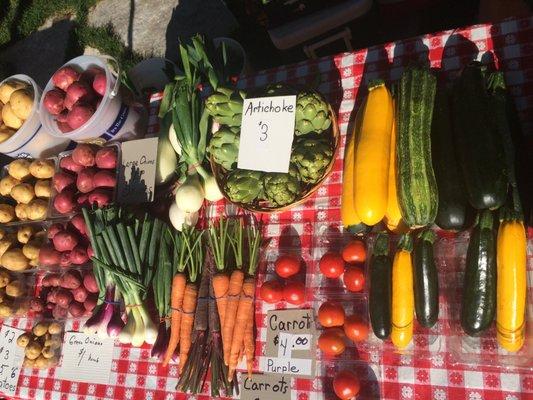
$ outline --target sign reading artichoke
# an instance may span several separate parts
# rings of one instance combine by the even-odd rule
[[[213,134],[208,147],[214,174],[221,189],[228,199],[242,207],[252,211],[271,211],[297,203],[312,193],[325,178],[331,169],[335,152],[338,146],[339,134],[335,117],[329,104],[320,93],[312,90],[297,91],[294,87],[282,84],[275,84],[256,91],[252,97],[259,97],[297,94],[295,124],[294,134],[289,173],[265,173],[257,171],[237,169],[237,161],[240,139],[240,125],[242,117],[242,105],[247,93],[239,90],[219,87],[206,101],[206,108],[211,116],[220,126],[219,130]]]

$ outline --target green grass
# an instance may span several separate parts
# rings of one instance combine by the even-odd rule
[[[96,48],[102,53],[110,55],[117,59],[123,69],[127,70],[144,58],[127,48],[113,30],[111,25],[104,27],[92,27],[87,24],[89,9],[96,4],[99,0],[0,0],[0,10],[4,11],[0,21],[0,50],[30,35],[43,25],[46,20],[51,18],[59,19],[65,16],[72,16],[75,27],[71,30],[66,52],[65,61],[82,54],[86,46]],[[0,62],[0,77],[6,72],[7,67]]]

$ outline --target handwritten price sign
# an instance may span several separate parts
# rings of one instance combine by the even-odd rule
[[[24,360],[24,349],[17,345],[17,338],[25,332],[19,329],[3,325],[0,331],[0,392],[10,396],[15,396],[16,391],[21,368]]]

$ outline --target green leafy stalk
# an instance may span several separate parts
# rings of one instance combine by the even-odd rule
[[[246,227],[246,233],[248,253],[248,274],[254,276],[257,268],[259,260],[260,248],[262,237],[260,228],[254,218],[251,224]]]
[[[242,218],[238,218],[233,220],[231,224],[230,243],[232,248],[235,261],[235,268],[241,269],[243,265],[243,244],[244,226]]]
[[[228,232],[229,220],[221,217],[217,222],[213,221],[209,222],[208,235],[209,244],[212,252],[215,265],[219,272],[224,271],[227,264],[227,258],[228,242],[231,240],[228,236]]]

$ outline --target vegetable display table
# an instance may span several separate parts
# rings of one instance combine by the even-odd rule
[[[258,73],[241,81],[243,87],[253,87],[275,82],[312,83],[320,75],[321,83],[318,89],[327,97],[337,112],[341,134],[345,136],[353,113],[365,96],[367,83],[373,78],[397,79],[403,67],[414,61],[429,61],[432,67],[441,68],[452,76],[471,58],[493,58],[506,73],[506,81],[518,107],[524,132],[533,133],[533,17],[489,25],[480,25],[438,33],[301,63]],[[450,332],[448,321],[450,314],[444,306],[436,335],[420,336],[413,352],[401,355],[370,349],[360,351],[359,357],[369,365],[368,376],[362,378],[362,395],[358,398],[459,400],[508,400],[533,399],[533,370],[509,370],[481,365],[469,366],[459,364],[448,347]],[[135,348],[116,344],[113,357],[112,369],[109,386],[56,380],[54,368],[43,371],[22,369],[17,396],[24,399],[93,399],[97,398],[134,399],[163,399],[188,398],[185,394],[176,394],[177,368],[173,363],[167,368],[149,357],[150,347]],[[286,212],[264,216],[266,235],[279,241],[281,236],[298,236],[303,251],[312,256],[316,250],[317,226],[340,225],[340,205],[343,145],[332,173],[326,182],[307,202]],[[293,379],[291,398],[301,400],[320,398],[327,389],[328,362],[320,362],[317,370],[319,375],[315,380]],[[266,313],[272,306],[256,300],[257,343],[255,368],[264,351],[266,334],[265,320]],[[157,110],[161,94],[152,96],[150,133],[158,131]],[[9,320],[10,325],[27,327],[25,319]],[[308,306],[313,307],[313,288],[308,285]],[[307,283],[312,282],[313,265],[307,264]],[[531,239],[529,245],[528,266],[532,266]],[[355,358],[355,353],[343,354],[342,360]],[[79,322],[67,324],[66,329],[80,327]],[[437,350],[432,349],[436,339],[441,344]],[[216,205],[218,211],[223,211],[224,203]],[[258,281],[260,285],[264,278],[260,275]],[[208,399],[208,395],[194,398]]]

